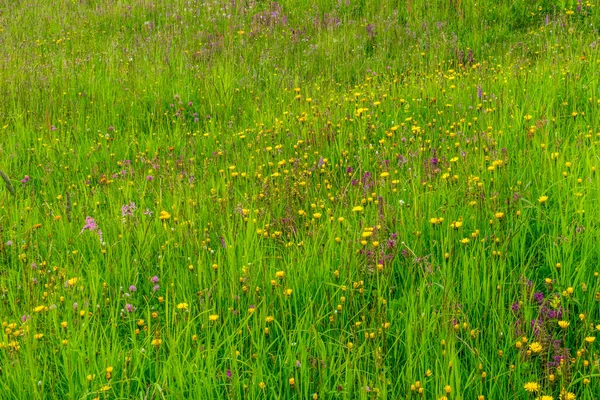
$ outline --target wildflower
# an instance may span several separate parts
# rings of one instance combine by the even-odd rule
[[[39,313],[45,310],[45,306],[43,305],[42,305],[35,307],[33,310],[34,312]]]
[[[530,393],[539,391],[540,386],[539,385],[537,382],[528,382],[524,385],[524,389]]]
[[[564,388],[562,388],[560,393],[559,398],[561,400],[576,400],[576,396],[574,393],[570,392],[569,392]]]
[[[162,344],[162,339],[158,338],[156,338],[151,341],[151,345],[158,347],[159,346]]]
[[[589,336],[585,338],[585,341],[588,343],[593,343],[595,341],[595,337],[591,336]]]
[[[261,381],[259,384],[260,389],[265,389],[266,387],[266,386],[265,382]]]
[[[181,310],[187,310],[188,308],[188,303],[179,303],[177,306],[178,309]]]
[[[538,202],[541,204],[545,203],[548,199],[548,196],[543,195],[538,198]]]
[[[355,212],[361,212],[365,209],[361,206],[356,206],[354,207],[353,207],[352,211]]]
[[[280,279],[283,279],[285,274],[285,272],[283,271],[277,271],[276,273],[276,277]]]
[[[570,324],[568,321],[562,320],[558,322],[558,324],[562,329],[566,329]]]
[[[129,291],[131,292],[135,292],[137,290],[136,286],[132,285],[129,287]]]
[[[123,205],[121,210],[122,212],[122,217],[131,216],[133,216],[133,212],[136,210],[136,206],[135,203],[131,202],[130,204]]]
[[[93,217],[87,216],[85,222],[85,224],[80,233],[84,233],[82,232],[86,230],[94,231],[98,229],[98,227]]]
[[[542,345],[538,342],[534,342],[529,345],[530,350],[534,353],[540,353],[543,349]]]
[[[158,276],[152,276],[154,277],[150,278],[150,281],[153,283],[157,283],[159,280]]]
[[[164,210],[160,212],[159,220],[167,220],[171,218],[171,214]]]
[[[549,395],[542,395],[544,396],[537,397],[536,400],[553,400],[553,397]]]
[[[219,319],[219,315],[215,314],[211,314],[213,315],[209,315],[209,321],[215,322],[216,321]]]
[[[497,212],[494,214],[495,218],[500,219],[501,219],[506,215],[502,212]]]
[[[295,384],[295,380],[292,376],[292,378],[289,378],[289,382],[290,386],[294,386]]]

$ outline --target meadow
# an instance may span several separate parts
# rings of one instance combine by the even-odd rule
[[[0,399],[600,399],[600,263],[600,4],[584,0],[384,0],[294,1],[209,0],[28,0],[0,2]]]

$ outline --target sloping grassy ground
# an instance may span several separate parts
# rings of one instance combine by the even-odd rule
[[[317,2],[48,0],[5,2],[0,9],[0,206],[0,399],[158,399],[162,398],[435,399],[593,399],[600,395],[599,343],[600,323],[599,238],[600,142],[600,10],[595,2],[577,1],[321,1]]]

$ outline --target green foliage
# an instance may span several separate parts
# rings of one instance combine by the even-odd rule
[[[319,1],[315,2],[221,1],[76,1],[6,2],[0,13],[0,172],[0,378],[0,398],[68,398],[260,398],[381,399],[542,397],[592,399],[598,392],[599,356],[595,339],[600,329],[598,258],[600,109],[597,4],[573,1]]]

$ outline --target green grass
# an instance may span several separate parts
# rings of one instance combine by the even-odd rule
[[[0,184],[0,399],[125,399],[238,398],[333,399],[467,399],[596,398],[600,392],[599,344],[593,341],[600,330],[599,230],[600,152],[600,11],[594,1],[369,1],[268,2],[67,0],[7,3],[0,9],[0,169],[4,175]]]

